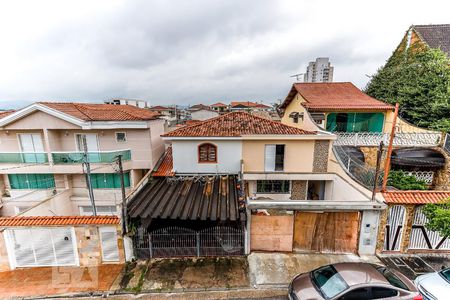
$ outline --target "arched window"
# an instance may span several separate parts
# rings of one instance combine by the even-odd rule
[[[198,162],[201,163],[216,163],[217,161],[217,148],[214,144],[206,143],[204,144],[199,145],[198,150]]]

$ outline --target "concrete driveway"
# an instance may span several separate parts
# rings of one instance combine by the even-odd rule
[[[375,256],[359,256],[352,254],[293,254],[271,253],[251,253],[248,257],[250,276],[250,283],[255,288],[287,287],[289,283],[296,274],[301,273],[308,272],[321,266],[341,262],[358,262],[381,263],[379,259]]]

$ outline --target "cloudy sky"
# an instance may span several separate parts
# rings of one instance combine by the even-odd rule
[[[350,81],[363,88],[371,75],[385,62],[411,24],[449,23],[450,1],[383,1],[299,1],[234,0],[132,1],[111,0],[65,1],[15,1],[0,1],[0,108],[12,107],[39,100],[97,102],[116,97],[150,100],[151,104],[190,104],[237,100],[256,100],[270,103],[285,97],[293,81],[290,75],[304,72],[309,61],[322,56],[329,56],[335,68],[334,81]]]

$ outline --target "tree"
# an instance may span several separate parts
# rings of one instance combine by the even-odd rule
[[[392,186],[400,190],[424,190],[428,189],[428,187],[425,181],[421,180],[419,180],[415,177],[411,175],[406,174],[404,171],[400,170],[396,171],[392,170],[389,172],[388,181],[388,185]]]
[[[412,123],[418,126],[446,131],[450,131],[450,60],[443,51],[436,49],[432,49],[418,42],[411,45],[406,50],[406,39],[404,39],[397,49],[389,59],[384,66],[379,69],[376,74],[372,76],[370,81],[366,87],[365,92],[371,96],[391,104],[400,103],[400,116]]]
[[[423,209],[423,214],[427,217],[428,221],[425,225],[428,229],[439,232],[441,236],[450,237],[450,198],[449,198],[439,203],[433,204],[426,204]]]

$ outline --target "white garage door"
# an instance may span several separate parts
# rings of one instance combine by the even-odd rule
[[[78,264],[78,257],[76,249],[75,234],[72,227],[66,228],[38,228],[10,229],[6,230],[8,252],[10,257],[11,264],[15,267],[50,266],[69,266]]]

